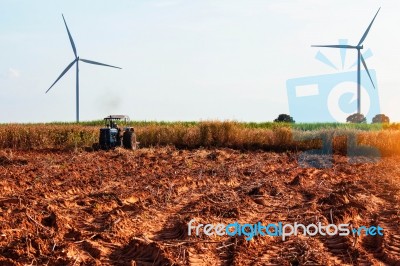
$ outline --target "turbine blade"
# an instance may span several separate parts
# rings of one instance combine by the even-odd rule
[[[60,75],[56,80],[45,93],[47,93],[58,81],[59,80],[60,80],[63,75],[77,62],[77,59],[73,60],[75,61],[72,61]]]
[[[313,45],[310,47],[320,47],[335,48],[344,48],[355,49],[356,47],[357,46],[347,45]]]
[[[115,68],[122,69],[122,68],[115,66],[110,65],[97,62],[91,60],[83,59],[80,58],[79,60],[86,63],[97,65],[105,66]]]
[[[346,57],[347,49],[343,48],[341,48],[340,52],[342,67],[343,70],[344,68],[344,66]],[[346,39],[339,39],[339,44],[342,45],[346,45],[348,44],[348,40]]]
[[[318,52],[315,57],[316,59],[329,66],[337,70],[337,67],[323,54],[319,51]]]
[[[373,56],[372,50],[369,48],[366,52],[361,55],[364,57],[364,61],[365,60]],[[357,60],[353,61],[355,62],[348,68],[350,69],[356,66],[357,64]]]
[[[360,40],[357,46],[360,46],[364,41],[367,36],[372,25],[376,17],[380,10],[380,8],[379,8],[370,24],[369,25],[364,34]]]
[[[364,59],[362,55],[361,56],[361,60],[364,67],[367,73],[374,88],[375,90],[375,86],[374,84],[371,76],[368,69]]]
[[[73,39],[71,35],[65,19],[62,13],[62,18],[63,16],[64,23],[66,27],[67,31],[70,41],[75,57],[76,59],[77,57],[77,53],[75,45]]]

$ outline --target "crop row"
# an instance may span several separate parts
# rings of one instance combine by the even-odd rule
[[[347,127],[317,127],[313,129],[306,129],[283,124],[276,124],[270,127],[252,126],[237,122],[230,122],[208,121],[209,122],[185,123],[134,123],[137,137],[141,147],[162,146],[171,145],[179,148],[220,147],[225,147],[237,149],[259,149],[277,151],[318,149],[332,142],[333,152],[345,153],[350,149],[360,145],[371,146],[379,149],[383,155],[400,154],[400,130],[388,127],[382,128],[362,129]],[[90,148],[94,143],[98,142],[99,126],[79,124],[60,124],[0,124],[0,148],[23,149],[64,149],[68,150]]]

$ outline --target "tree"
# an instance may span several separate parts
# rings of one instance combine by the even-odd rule
[[[280,122],[295,123],[295,120],[290,115],[284,114],[280,114],[277,119],[274,120],[274,122]]]
[[[353,123],[366,123],[366,119],[364,115],[362,114],[354,113],[356,114],[353,114],[348,117],[347,116],[346,122]]]
[[[389,117],[383,114],[378,114],[372,119],[372,123],[390,123],[390,121]]]

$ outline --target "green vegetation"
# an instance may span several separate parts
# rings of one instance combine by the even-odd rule
[[[351,115],[346,118],[346,122],[353,123],[367,123],[367,119],[366,118],[363,114],[356,113]]]
[[[382,123],[386,124],[390,123],[390,118],[384,114],[378,114],[372,119],[372,123]]]
[[[276,122],[282,122],[291,123],[295,123],[295,120],[289,115],[285,114],[281,114],[273,121]]]

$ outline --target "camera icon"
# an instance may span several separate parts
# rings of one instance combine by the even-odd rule
[[[346,122],[347,117],[357,112],[357,84],[357,71],[348,71],[329,74],[296,78],[287,80],[286,84],[290,115],[298,122],[308,123],[323,122]],[[379,97],[376,77],[376,73],[373,69],[369,71],[371,81],[366,70],[360,71],[360,85],[361,113],[365,115],[367,121],[371,121],[374,116],[380,113]],[[337,132],[324,132],[319,137],[322,141],[322,149],[308,150],[300,153],[298,161],[301,167],[305,167],[328,168],[333,166],[333,141],[336,136]],[[349,159],[349,163],[359,162],[361,156],[364,162],[376,162],[380,157],[380,153],[375,147],[362,146],[358,145],[357,134],[353,132],[347,133],[347,155]],[[316,58],[326,64],[337,69],[325,56],[318,52]],[[342,66],[344,66],[345,56],[342,56]],[[372,55],[372,51],[367,51],[368,56]]]
[[[286,84],[290,115],[298,122],[345,122],[348,116],[357,112],[357,71],[350,71],[338,73],[289,79]],[[361,111],[367,119],[367,121],[371,121],[374,116],[380,112],[378,89],[376,79],[376,74],[374,70],[369,71],[375,85],[375,89],[368,77],[367,73],[364,69],[361,73]]]

